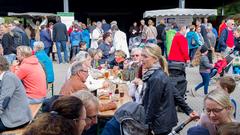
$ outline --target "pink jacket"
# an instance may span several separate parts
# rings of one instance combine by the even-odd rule
[[[12,67],[12,72],[13,72],[20,78],[23,83],[24,87],[25,87],[27,96],[31,98],[38,99],[42,99],[40,98],[46,97],[47,89],[46,82],[46,78],[45,73],[42,67],[37,58],[33,55],[31,56],[23,59],[23,60],[19,66]]]

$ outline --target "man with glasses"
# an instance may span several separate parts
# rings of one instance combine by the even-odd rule
[[[88,91],[84,90],[85,91],[79,91],[75,93],[71,94],[76,97],[77,97],[82,100],[83,103],[85,107],[86,111],[86,124],[85,129],[82,135],[89,135],[96,134],[97,130],[96,124],[98,123],[98,119],[97,119],[99,108],[99,104],[98,100],[93,94]]]
[[[88,76],[88,72],[87,67],[88,67],[86,63],[82,62],[78,62],[74,63],[71,69],[71,75],[69,79],[65,82],[61,89],[60,94],[65,95],[70,95],[75,92],[80,90],[87,89],[87,86],[83,83],[85,83]]]
[[[235,24],[233,19],[229,19],[226,24],[227,24],[227,28],[224,29],[221,34],[219,39],[219,43],[218,48],[224,55],[228,55],[232,50],[234,47],[234,34],[233,29]]]

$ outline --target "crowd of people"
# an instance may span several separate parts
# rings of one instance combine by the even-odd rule
[[[122,79],[128,82],[128,93],[132,98],[133,104],[125,106],[129,111],[135,107],[137,111],[133,111],[136,115],[144,114],[143,124],[148,126],[148,134],[163,135],[168,135],[178,123],[177,111],[181,111],[193,119],[198,119],[197,126],[191,127],[188,131],[187,135],[235,135],[240,134],[238,130],[240,127],[235,118],[238,114],[236,100],[230,96],[237,85],[233,77],[225,76],[231,65],[231,60],[235,62],[233,73],[237,75],[237,60],[240,48],[240,27],[236,27],[234,20],[228,19],[221,24],[218,32],[207,19],[196,18],[195,25],[186,26],[182,24],[178,25],[174,23],[167,26],[162,19],[156,28],[154,22],[151,18],[146,26],[144,19],[140,21],[140,27],[136,21],[130,28],[128,34],[120,30],[117,21],[112,21],[109,25],[105,20],[94,22],[88,26],[82,22],[74,21],[69,30],[58,16],[55,24],[48,21],[46,16],[42,22],[33,23],[29,20],[29,26],[24,30],[18,20],[8,24],[0,24],[1,45],[0,54],[0,92],[0,132],[27,126],[24,135],[50,135],[70,134],[75,135],[91,135],[97,132],[96,126],[99,122],[98,117],[99,110],[114,106],[112,102],[100,104],[98,98],[92,94],[96,90],[109,88],[111,84],[108,80],[98,80],[100,70],[112,69]],[[197,96],[197,90],[204,86],[203,113],[199,114],[186,103],[186,95],[187,89],[186,66],[192,67],[199,66],[199,72],[202,78],[202,82],[190,91],[192,96]],[[48,84],[54,82],[54,74],[53,61],[55,61],[55,53],[57,53],[59,64],[64,63],[70,64],[59,94],[55,93],[52,98],[47,98]],[[102,131],[102,135],[121,134],[120,108]],[[28,104],[43,103],[43,114],[33,121]],[[220,78],[216,84],[216,89],[208,91],[209,81],[214,77]],[[226,58],[234,54],[230,61]],[[62,50],[64,54],[64,61],[62,57]],[[126,35],[130,35],[128,41]],[[217,61],[214,56],[218,56]]]

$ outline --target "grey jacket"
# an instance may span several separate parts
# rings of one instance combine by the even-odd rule
[[[204,56],[201,56],[200,63],[199,71],[205,73],[210,73],[210,69],[214,67],[209,63],[209,60],[207,56],[206,55],[202,55]]]
[[[26,93],[23,85],[18,77],[14,74],[8,71],[6,71],[0,83],[0,118],[4,125],[5,126],[9,128],[12,128],[17,127],[26,123],[32,120],[32,116],[31,111],[29,108]]]

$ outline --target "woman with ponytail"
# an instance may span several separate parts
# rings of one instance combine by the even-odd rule
[[[171,132],[172,128],[177,125],[178,119],[177,121],[177,116],[176,109],[175,105],[179,105],[184,112],[192,117],[197,116],[197,113],[192,110],[185,102],[183,98],[180,96],[178,91],[171,83],[168,76],[168,66],[165,58],[162,56],[160,47],[154,44],[150,44],[145,46],[142,52],[142,61],[143,67],[145,71],[142,78],[143,82],[143,89],[140,95],[142,100],[142,103],[145,109],[146,117],[145,123],[149,125],[150,129],[154,132],[155,135],[166,135]]]

